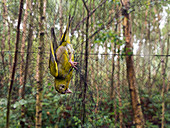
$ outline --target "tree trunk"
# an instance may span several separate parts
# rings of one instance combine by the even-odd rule
[[[17,32],[16,39],[15,54],[13,67],[12,74],[10,84],[8,92],[7,105],[7,112],[6,116],[7,114],[6,123],[6,128],[9,128],[9,124],[10,112],[11,98],[13,84],[15,75],[15,71],[17,62],[18,50],[19,43],[20,33],[20,27],[22,14],[23,6],[23,2],[24,4],[23,0],[20,0],[20,4],[19,13],[18,19]]]
[[[120,128],[123,128],[123,119],[122,106],[122,101],[121,96],[120,92],[121,94],[120,90],[121,92],[120,83],[120,57],[118,54],[117,63],[118,68],[117,77],[117,88],[119,103],[119,118],[120,124]],[[120,50],[120,46],[118,46],[118,50]]]
[[[110,98],[112,102],[111,104],[110,111],[113,112],[114,112],[114,114],[115,122],[113,123],[117,124],[117,114],[116,107],[117,109],[116,96],[116,88],[117,90],[114,80],[115,66],[115,62],[114,58],[115,60],[116,48],[116,43],[113,44],[112,42],[111,47],[112,49],[111,50],[113,55],[112,56],[112,65],[111,80],[110,78],[111,82],[110,88],[111,86],[110,91]],[[116,32],[117,30],[117,25],[116,23],[115,30],[113,29],[112,31]],[[113,118],[113,116],[110,117]],[[113,107],[114,105],[114,109]],[[114,26],[114,23],[113,24]]]
[[[6,70],[5,69],[6,66],[5,61],[5,51],[4,53],[5,48],[6,34],[6,30],[7,24],[6,26],[7,16],[7,9],[6,2],[7,4],[6,0],[3,0],[2,2],[2,6],[3,12],[2,10],[3,15],[2,13],[3,20],[3,24],[2,37],[2,41],[0,42],[2,42],[1,46],[1,50],[2,64],[3,69],[4,73],[4,76],[8,75],[7,74]],[[4,86],[4,83],[6,83],[6,79],[7,78],[3,77],[1,79],[0,77],[2,85]]]
[[[161,128],[164,128],[165,126],[165,58],[163,57],[161,58],[162,66],[162,72],[161,70],[162,74],[162,90],[161,94],[162,98],[162,113],[161,124]],[[162,35],[160,34],[159,38],[160,38],[161,48],[161,55],[163,55],[163,50],[164,48],[162,40],[161,42],[161,37],[160,36]]]
[[[5,45],[6,35],[5,37],[6,27],[7,13],[6,0],[4,0],[2,1],[3,7],[3,16],[2,14],[3,18],[3,33],[2,31],[3,35],[2,33],[2,39],[1,50],[2,62],[4,70],[5,70],[5,62],[4,58],[5,54],[4,56]]]
[[[167,64],[168,64],[169,47],[170,47],[169,38],[170,36],[168,35],[168,37],[167,37],[168,39],[167,39],[167,54],[166,54],[167,56],[166,56],[165,68],[167,68]],[[167,85],[167,87],[166,87],[166,92],[168,92],[169,91],[169,88],[170,86]],[[169,75],[167,74],[167,78],[170,78],[169,76],[170,76],[170,74]],[[170,30],[167,32],[170,33]],[[168,21],[167,23],[169,23]],[[165,74],[166,77],[166,74]],[[169,20],[168,20],[169,21]]]
[[[90,77],[93,77],[93,73],[94,73],[92,69],[93,69],[93,60],[89,59],[89,67],[90,71],[89,69],[90,72],[88,73],[92,76]],[[88,49],[89,57],[92,57],[92,55],[90,55],[93,51],[92,46],[91,48],[92,44],[92,39],[89,39],[89,48]],[[89,26],[89,35],[91,35],[92,31],[92,26]],[[89,79],[88,81],[90,85],[93,85],[93,79]],[[89,8],[91,11],[92,1],[93,0],[90,0],[89,4]],[[92,24],[92,18],[90,15],[89,20],[89,25]]]
[[[119,116],[120,124],[120,128],[123,128],[123,120],[122,105],[121,93],[120,90],[121,92],[120,83],[120,57],[118,54],[117,63],[118,70],[117,73],[117,88],[119,103]],[[118,31],[117,32],[120,38],[121,28],[121,24],[120,23],[116,23],[118,24]],[[120,51],[120,45],[118,45],[118,51]],[[118,17],[121,17],[121,15],[120,13]]]
[[[95,72],[92,71],[92,69],[91,69],[92,72],[92,77],[93,81],[94,81],[92,85],[94,84],[96,91],[96,102],[95,113],[99,112],[98,111],[99,97],[99,91],[97,82],[95,80],[96,78],[94,77],[98,77],[98,65],[97,65],[98,61],[96,62],[97,61],[93,62],[96,63],[92,65],[94,66],[92,67],[94,71],[95,66],[96,67],[97,67],[96,71],[96,76],[95,73]],[[95,17],[95,12],[92,16],[93,23],[94,25],[96,20]],[[95,7],[95,0],[93,0],[93,10]],[[95,31],[95,27],[93,24],[92,31],[92,32]],[[97,53],[96,57],[93,58],[97,58],[94,60],[98,60],[98,52]],[[92,41],[94,41],[95,40],[93,36]],[[95,53],[95,48],[94,46],[94,51],[93,52]],[[97,49],[96,51],[98,51],[98,48]]]
[[[151,32],[150,31],[151,25],[150,21],[151,17],[151,5],[149,5],[149,12],[148,27],[148,31],[147,35],[148,43],[148,49],[149,51],[148,56],[149,54],[148,59],[148,72],[149,70],[148,77],[148,86],[149,96],[153,95],[152,94],[151,79],[151,47],[152,49],[151,42],[151,35],[150,37]]]
[[[11,50],[11,25],[10,22],[8,22],[8,47],[9,47],[9,52]],[[11,57],[11,54],[9,54],[9,75],[11,73],[12,66],[11,66],[12,65],[12,57]],[[9,76],[10,76],[10,75]]]
[[[46,15],[46,8],[47,8],[47,0],[44,0],[44,6],[43,6],[43,14],[45,16]],[[47,31],[47,23],[46,23],[46,18],[44,19],[45,24],[44,24],[45,26],[44,27],[45,28],[45,32]],[[45,40],[45,43],[47,40]],[[46,38],[45,39],[46,39]],[[48,48],[48,47],[47,47]]]
[[[89,10],[84,0],[82,0],[86,9],[87,14],[86,27],[86,38],[85,53],[85,76],[84,83],[83,98],[83,102],[82,100],[83,106],[83,120],[82,118],[83,126],[85,124],[86,112],[86,102],[85,104],[86,100],[86,95],[87,87],[88,77],[87,79],[88,73],[88,53],[89,49],[88,51],[89,39],[88,40],[89,36],[88,38],[89,32]]]
[[[166,59],[165,56],[163,56],[161,57],[162,67],[162,71],[161,69],[162,77],[162,88],[161,92],[162,100],[162,111],[161,124],[161,128],[164,128],[165,126],[165,91],[166,93],[165,87],[166,73],[166,69],[168,62],[168,56],[166,56]],[[162,42],[161,35],[161,31],[160,29],[158,30],[159,34],[159,40],[161,48],[161,55],[164,55],[164,51],[165,45],[163,40]],[[170,55],[169,54],[169,43],[168,41],[170,40],[167,40],[167,51],[166,55]],[[158,12],[158,21],[159,21],[161,20],[160,15]],[[159,25],[160,25],[159,23],[158,27],[159,29]]]
[[[81,48],[80,52],[81,50],[80,59],[80,67],[84,67],[83,59],[84,47],[84,34],[82,34],[81,38],[82,42],[80,48],[81,46],[80,50]],[[79,98],[82,98],[83,90],[82,89],[83,85],[82,87],[83,81],[82,83],[83,80],[81,74],[82,76],[81,72],[79,73],[80,77],[79,75],[80,79],[80,83],[79,83],[81,94],[80,92]],[[82,33],[84,30],[84,22],[81,28],[80,29]],[[83,8],[83,15],[82,13],[83,16],[82,17],[84,18],[84,14],[85,12]],[[82,113],[83,113],[83,112],[82,111]]]
[[[143,69],[142,70],[142,79],[145,80],[147,75],[145,73],[146,71],[146,69],[145,66],[146,68],[145,63],[146,63],[145,58],[144,58],[142,62]],[[145,25],[144,31],[148,31],[147,30],[148,19],[147,21],[148,10],[146,10],[145,14],[145,18],[144,27]],[[143,51],[144,57],[146,54],[145,50],[147,49],[143,49]],[[147,44],[146,40],[148,39],[146,39],[144,45],[144,47],[148,46],[145,44]],[[146,38],[146,34],[145,36],[144,34],[144,38]]]
[[[20,86],[21,86],[19,90],[19,96],[22,98],[20,99],[24,99],[25,87],[23,84],[24,82],[23,77],[24,79],[24,58],[25,46],[26,30],[27,21],[29,6],[29,0],[26,0],[26,6],[23,22],[23,31],[22,35],[21,50],[21,57],[20,72]],[[23,106],[22,104],[21,113],[21,118],[23,119],[25,116],[24,104]],[[20,123],[22,128],[24,128],[25,124],[25,122],[21,120],[21,121]]]
[[[112,101],[110,109],[111,112],[114,112],[114,116],[115,122],[113,123],[117,124],[117,114],[116,107],[117,109],[116,96],[116,88],[117,90],[114,80],[115,66],[115,59],[114,61],[115,57],[116,49],[116,44],[112,44],[112,55],[113,53],[112,58],[112,70],[111,77],[110,81],[111,79],[110,97],[111,101]],[[110,117],[113,118],[113,116]],[[113,107],[114,105],[114,109]]]
[[[99,52],[99,44],[97,44],[96,53],[97,53],[96,58],[96,75],[95,76],[97,81],[99,74],[98,75],[99,70],[99,60],[98,56]],[[96,102],[96,107],[95,112],[97,112],[99,104],[99,87],[97,82],[95,82],[96,92],[97,101]]]
[[[143,115],[141,107],[140,98],[139,99],[138,89],[137,87],[135,73],[133,59],[133,52],[132,48],[133,44],[131,40],[131,25],[130,20],[131,22],[131,16],[128,12],[130,5],[130,1],[128,0],[124,0],[124,8],[122,12],[122,13],[124,16],[123,25],[124,35],[126,43],[125,49],[126,57],[127,75],[128,82],[129,86],[129,91],[130,91],[132,107],[133,111],[133,115],[134,121],[136,128],[144,128],[144,124],[145,124]]]
[[[37,88],[36,101],[36,126],[34,127],[39,128],[43,127],[42,126],[42,99],[43,85],[44,69],[44,53],[45,49],[44,40],[44,25],[45,15],[43,14],[44,0],[39,0],[39,56],[38,71],[39,69],[38,74]]]
[[[105,84],[108,88],[108,81],[109,79],[107,74],[109,65],[108,64],[108,58],[107,53],[108,49],[107,46],[108,42],[107,41],[103,42],[104,44],[104,52],[105,56],[104,57],[104,62],[105,62],[103,66],[104,66],[105,78],[104,77],[105,81]],[[103,24],[105,22],[106,14],[105,16],[106,12],[106,3],[104,3],[103,8],[103,15],[102,20],[103,18]],[[109,16],[109,18],[110,18],[110,17]],[[113,58],[114,58],[114,57],[113,56]]]

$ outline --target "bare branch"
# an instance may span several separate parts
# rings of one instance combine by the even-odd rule
[[[85,7],[88,13],[89,16],[89,10],[84,0],[82,0]]]

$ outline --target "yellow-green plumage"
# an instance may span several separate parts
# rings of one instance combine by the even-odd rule
[[[49,63],[50,71],[51,75],[55,77],[54,85],[56,90],[57,91],[62,94],[65,94],[67,89],[68,89],[70,81],[72,77],[73,69],[69,61],[69,55],[71,55],[71,59],[74,63],[74,57],[73,53],[74,51],[71,44],[70,43],[68,28],[68,25],[67,28],[61,39],[61,45],[56,49],[57,50],[53,49],[53,45],[51,42],[50,59]]]

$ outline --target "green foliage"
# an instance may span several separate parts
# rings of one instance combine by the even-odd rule
[[[1,98],[0,101],[0,111],[1,109],[0,115],[1,119],[0,117],[0,127],[5,127],[5,124],[4,124],[6,117],[5,119],[6,115],[6,111],[7,99],[5,98]]]
[[[150,123],[147,119],[145,127],[152,128],[159,128],[159,126],[155,125],[151,122]]]
[[[74,116],[73,117],[73,121],[75,124],[75,126],[81,127],[81,121],[78,117]]]
[[[123,46],[125,43],[124,39],[121,39],[120,35],[119,37],[119,34],[112,33],[114,32],[111,30],[107,30],[103,32],[102,32],[96,36],[94,43],[95,44],[97,44],[103,47],[104,47],[104,44],[107,40],[107,44],[115,44],[121,46]],[[109,50],[111,50],[111,45],[108,46]],[[117,53],[120,53],[120,51],[117,51]]]

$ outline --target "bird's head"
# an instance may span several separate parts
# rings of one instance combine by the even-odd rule
[[[73,92],[68,88],[69,84],[69,82],[68,82],[64,79],[55,79],[55,85],[54,85],[57,92],[62,94],[71,93]]]

